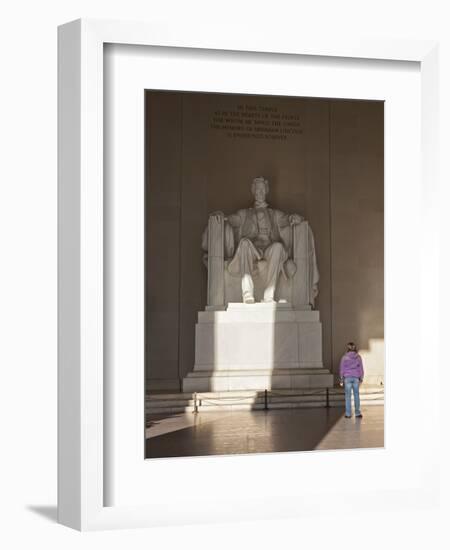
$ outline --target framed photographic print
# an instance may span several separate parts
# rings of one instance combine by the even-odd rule
[[[437,310],[426,281],[435,277],[435,166],[437,105],[434,98],[437,73],[436,44],[426,42],[352,41],[270,38],[197,34],[189,28],[176,36],[152,24],[81,20],[59,28],[59,521],[82,530],[270,517],[320,513],[325,495],[328,505],[356,509],[355,498],[367,508],[390,507],[434,500],[439,477],[432,468],[435,444],[429,426],[438,409],[422,407],[426,392],[419,382],[419,370],[437,334]],[[343,470],[365,479],[357,488],[347,485]]]

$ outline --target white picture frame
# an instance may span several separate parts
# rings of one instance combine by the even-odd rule
[[[438,149],[437,44],[431,41],[409,41],[349,39],[343,40],[305,37],[284,37],[279,32],[268,36],[246,32],[229,34],[220,28],[203,32],[193,28],[180,28],[175,37],[173,30],[149,23],[80,20],[60,26],[58,73],[59,95],[59,146],[58,150],[59,210],[59,251],[58,454],[58,516],[60,523],[82,530],[118,528],[253,518],[320,513],[325,493],[329,504],[333,493],[342,502],[351,502],[352,494],[345,495],[338,487],[318,486],[315,493],[288,495],[273,506],[273,493],[247,500],[232,501],[219,495],[202,510],[202,499],[191,508],[181,494],[170,494],[171,507],[150,503],[105,506],[105,496],[110,489],[105,471],[104,441],[105,431],[105,413],[111,388],[104,384],[104,371],[108,366],[104,351],[104,256],[105,228],[103,131],[104,97],[104,44],[119,44],[201,49],[206,56],[217,50],[241,52],[259,52],[259,56],[284,55],[414,62],[420,64],[420,84],[421,88],[420,117],[421,153],[420,204],[413,204],[413,214],[422,214],[424,230],[420,237],[420,291],[413,299],[420,311],[418,353],[422,359],[427,341],[428,377],[436,377],[438,373],[437,346],[432,345],[437,339],[438,300],[430,299],[425,280],[437,280],[437,242],[436,157]],[[429,503],[436,498],[439,483],[438,472],[434,467],[435,448],[429,427],[425,451],[412,456],[417,482],[390,491],[389,506]],[[378,506],[387,493],[385,487],[377,496],[372,489],[358,495],[366,509]],[[425,419],[417,429],[425,436],[425,425],[433,426],[438,410],[435,402],[423,412]],[[424,390],[417,381],[411,381],[419,405],[425,402]],[[295,452],[283,466],[295,476]],[[436,298],[439,289],[436,285],[431,291]],[[215,463],[228,459],[215,457]],[[155,498],[162,497],[160,488]]]

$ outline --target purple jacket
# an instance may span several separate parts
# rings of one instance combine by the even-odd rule
[[[340,378],[351,377],[364,378],[364,371],[361,356],[356,352],[351,351],[346,353],[342,358],[340,362]]]

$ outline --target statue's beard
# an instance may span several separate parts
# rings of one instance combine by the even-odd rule
[[[255,199],[255,203],[254,207],[257,208],[266,208],[268,207],[268,203],[264,200],[261,200]]]

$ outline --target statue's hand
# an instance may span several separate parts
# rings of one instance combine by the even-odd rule
[[[210,216],[215,218],[217,222],[222,222],[222,220],[226,220],[225,214],[221,211],[216,211],[212,213],[211,212]]]
[[[303,222],[303,217],[297,214],[292,214],[290,215],[289,216],[289,221],[290,225],[297,225]]]

